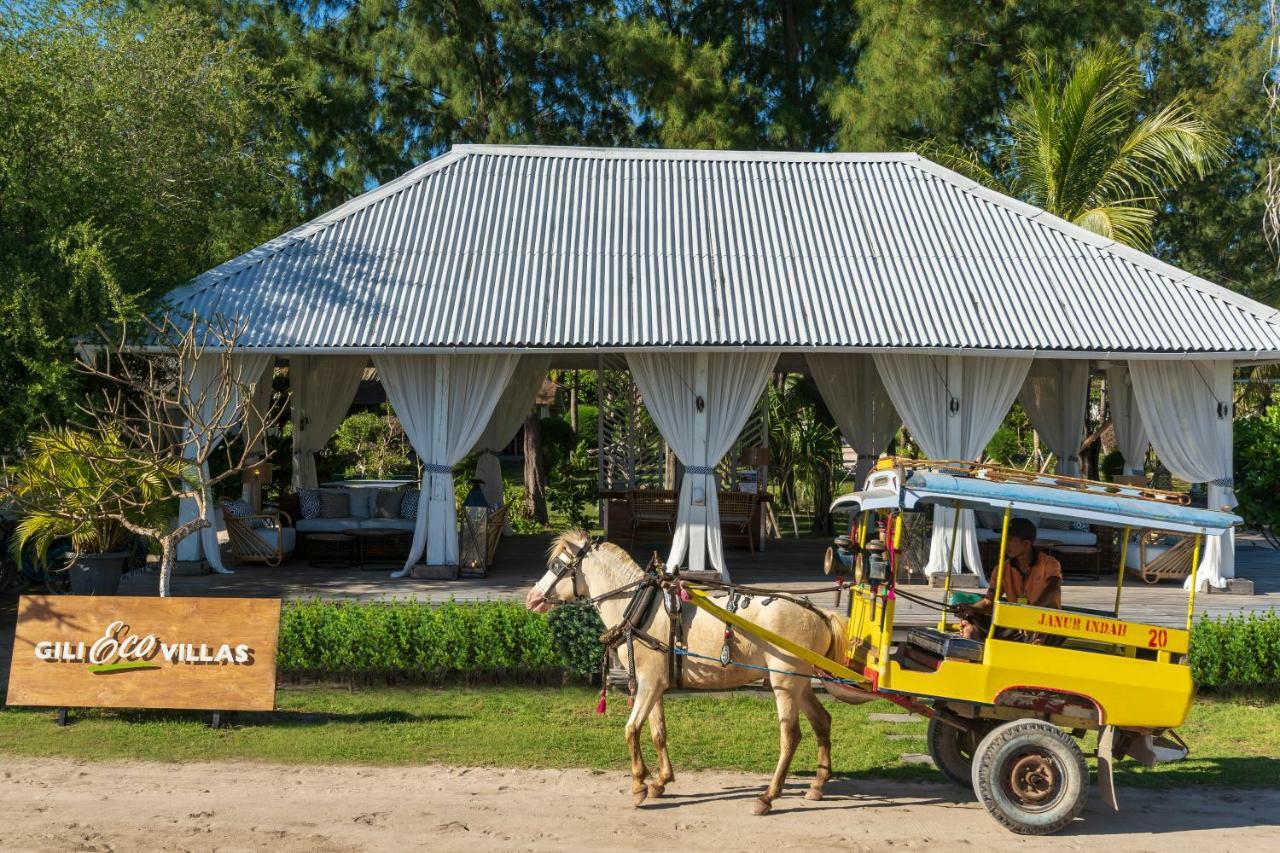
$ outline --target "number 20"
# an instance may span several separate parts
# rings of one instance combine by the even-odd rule
[[[1166,629],[1149,628],[1149,648],[1160,648],[1166,645],[1168,641],[1168,634]]]

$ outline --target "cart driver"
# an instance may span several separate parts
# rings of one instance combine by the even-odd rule
[[[1062,573],[1060,563],[1047,553],[1035,547],[1037,532],[1035,524],[1025,518],[1013,518],[1009,522],[1006,549],[1006,562],[1002,582],[1002,599],[1008,602],[1056,609],[1061,608],[1061,589]],[[971,605],[961,605],[955,609],[961,620],[961,634],[970,639],[983,639],[988,632],[994,604],[995,583],[993,577],[983,599]],[[1001,639],[1011,639],[1040,644],[1046,641],[1045,635],[1028,632],[1002,631]]]

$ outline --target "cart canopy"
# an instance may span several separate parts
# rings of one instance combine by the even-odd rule
[[[833,512],[884,509],[911,511],[939,505],[982,511],[1002,511],[1011,507],[1015,516],[1024,513],[1118,527],[1152,528],[1190,534],[1219,535],[1243,520],[1234,514],[1187,506],[1173,501],[1139,497],[1137,491],[1109,484],[1095,484],[1078,481],[1069,487],[1059,484],[1051,477],[1045,477],[1043,482],[1014,482],[921,469],[899,469],[876,470],[869,478],[863,491],[841,496],[830,506]]]

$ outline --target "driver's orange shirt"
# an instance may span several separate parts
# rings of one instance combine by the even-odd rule
[[[1034,550],[1035,560],[1026,571],[1017,566],[1012,559],[1007,560],[1002,581],[1002,600],[1013,603],[1023,603],[1039,607],[1060,609],[1062,572],[1060,562],[1046,552]],[[992,576],[983,600],[973,605],[974,610],[981,613],[990,613],[993,606],[996,583]]]

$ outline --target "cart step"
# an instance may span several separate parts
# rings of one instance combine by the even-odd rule
[[[952,634],[948,634],[933,628],[910,628],[907,633],[907,644],[918,647],[942,658],[957,659],[978,662],[982,661],[983,645],[981,641],[968,639]]]

